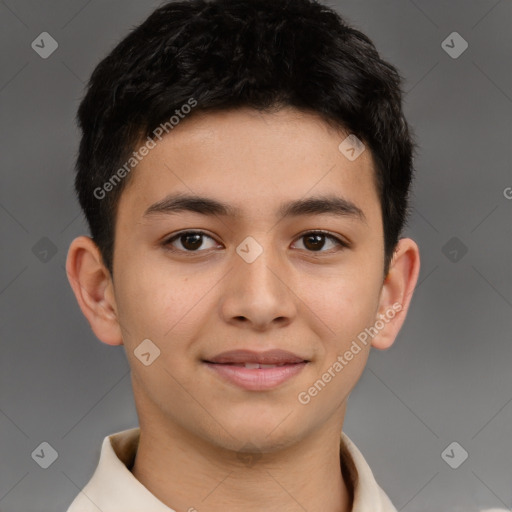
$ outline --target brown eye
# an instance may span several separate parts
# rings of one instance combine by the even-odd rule
[[[209,239],[215,242],[212,237],[209,236],[202,232],[197,232],[190,231],[184,232],[175,235],[163,243],[163,245],[171,250],[186,252],[198,252],[204,243],[204,238]],[[182,248],[174,246],[178,241]],[[207,250],[212,247],[206,247]],[[215,243],[211,246],[214,247]],[[204,246],[202,250],[205,250]]]
[[[199,249],[203,242],[202,235],[195,233],[190,234],[185,234],[180,236],[180,240],[182,245],[185,249],[193,251]]]
[[[325,243],[325,235],[316,234],[312,234],[304,237],[305,242],[304,244],[307,249],[315,251],[318,250],[322,249]]]
[[[303,244],[306,250],[312,252],[327,252],[327,250],[332,249],[332,245],[325,250],[321,250],[325,247],[327,241],[334,243],[334,246],[343,247],[348,247],[348,244],[344,242],[336,237],[327,233],[318,231],[316,232],[311,232],[304,234],[299,238],[304,240]]]

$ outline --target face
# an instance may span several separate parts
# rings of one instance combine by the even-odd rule
[[[371,344],[358,342],[360,350],[349,360],[344,356],[361,333],[378,319],[383,282],[384,250],[383,228],[370,151],[366,150],[351,162],[337,147],[347,135],[328,127],[319,117],[287,108],[268,115],[246,109],[198,116],[186,120],[167,136],[138,164],[120,199],[116,228],[113,289],[117,317],[132,372],[133,385],[140,422],[173,426],[220,447],[236,449],[248,441],[265,450],[287,445],[330,424],[342,422],[346,398],[363,371]],[[288,352],[280,359],[263,359],[266,364],[287,363],[279,368],[244,366],[274,349]],[[145,366],[136,354],[144,339],[146,357],[151,363]],[[223,352],[249,350],[245,353],[218,358]],[[308,392],[320,378],[324,384]],[[185,195],[196,199],[195,203],[182,199]],[[198,196],[216,204],[197,201]],[[156,346],[161,353],[153,361]]]

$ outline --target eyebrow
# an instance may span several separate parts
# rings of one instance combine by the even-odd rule
[[[236,217],[241,215],[242,210],[229,204],[211,198],[193,195],[173,194],[149,206],[144,212],[143,217],[148,217],[159,214],[171,214],[186,211],[212,216]],[[326,196],[317,196],[304,199],[295,200],[282,204],[277,212],[277,216],[284,217],[294,217],[298,216],[326,214],[357,219],[367,224],[364,212],[351,201],[335,195]]]

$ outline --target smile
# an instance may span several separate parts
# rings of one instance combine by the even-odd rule
[[[304,369],[308,362],[304,361],[296,363],[268,364],[250,363],[215,363],[204,361],[203,363],[222,380],[243,389],[255,391],[261,391],[273,389],[296,376]]]

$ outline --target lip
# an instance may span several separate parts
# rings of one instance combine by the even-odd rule
[[[306,359],[290,352],[278,349],[268,350],[269,351],[260,352],[245,350],[234,350],[224,352],[204,361],[211,363],[224,364],[240,364],[247,363],[270,364],[292,364],[307,361]]]
[[[276,387],[291,379],[302,371],[309,361],[290,352],[276,349],[264,352],[257,352],[245,350],[237,350],[224,352],[208,360],[203,360],[203,363],[225,381],[247,390],[260,391],[268,390]],[[258,364],[265,365],[280,365],[269,368],[245,368],[244,363],[254,365]]]
[[[230,364],[224,364],[204,362],[205,365],[222,378],[231,383],[246,390],[260,391],[272,389],[278,386],[292,378],[301,372],[308,363],[304,361],[300,363],[287,364],[272,368],[265,368],[251,369]]]

